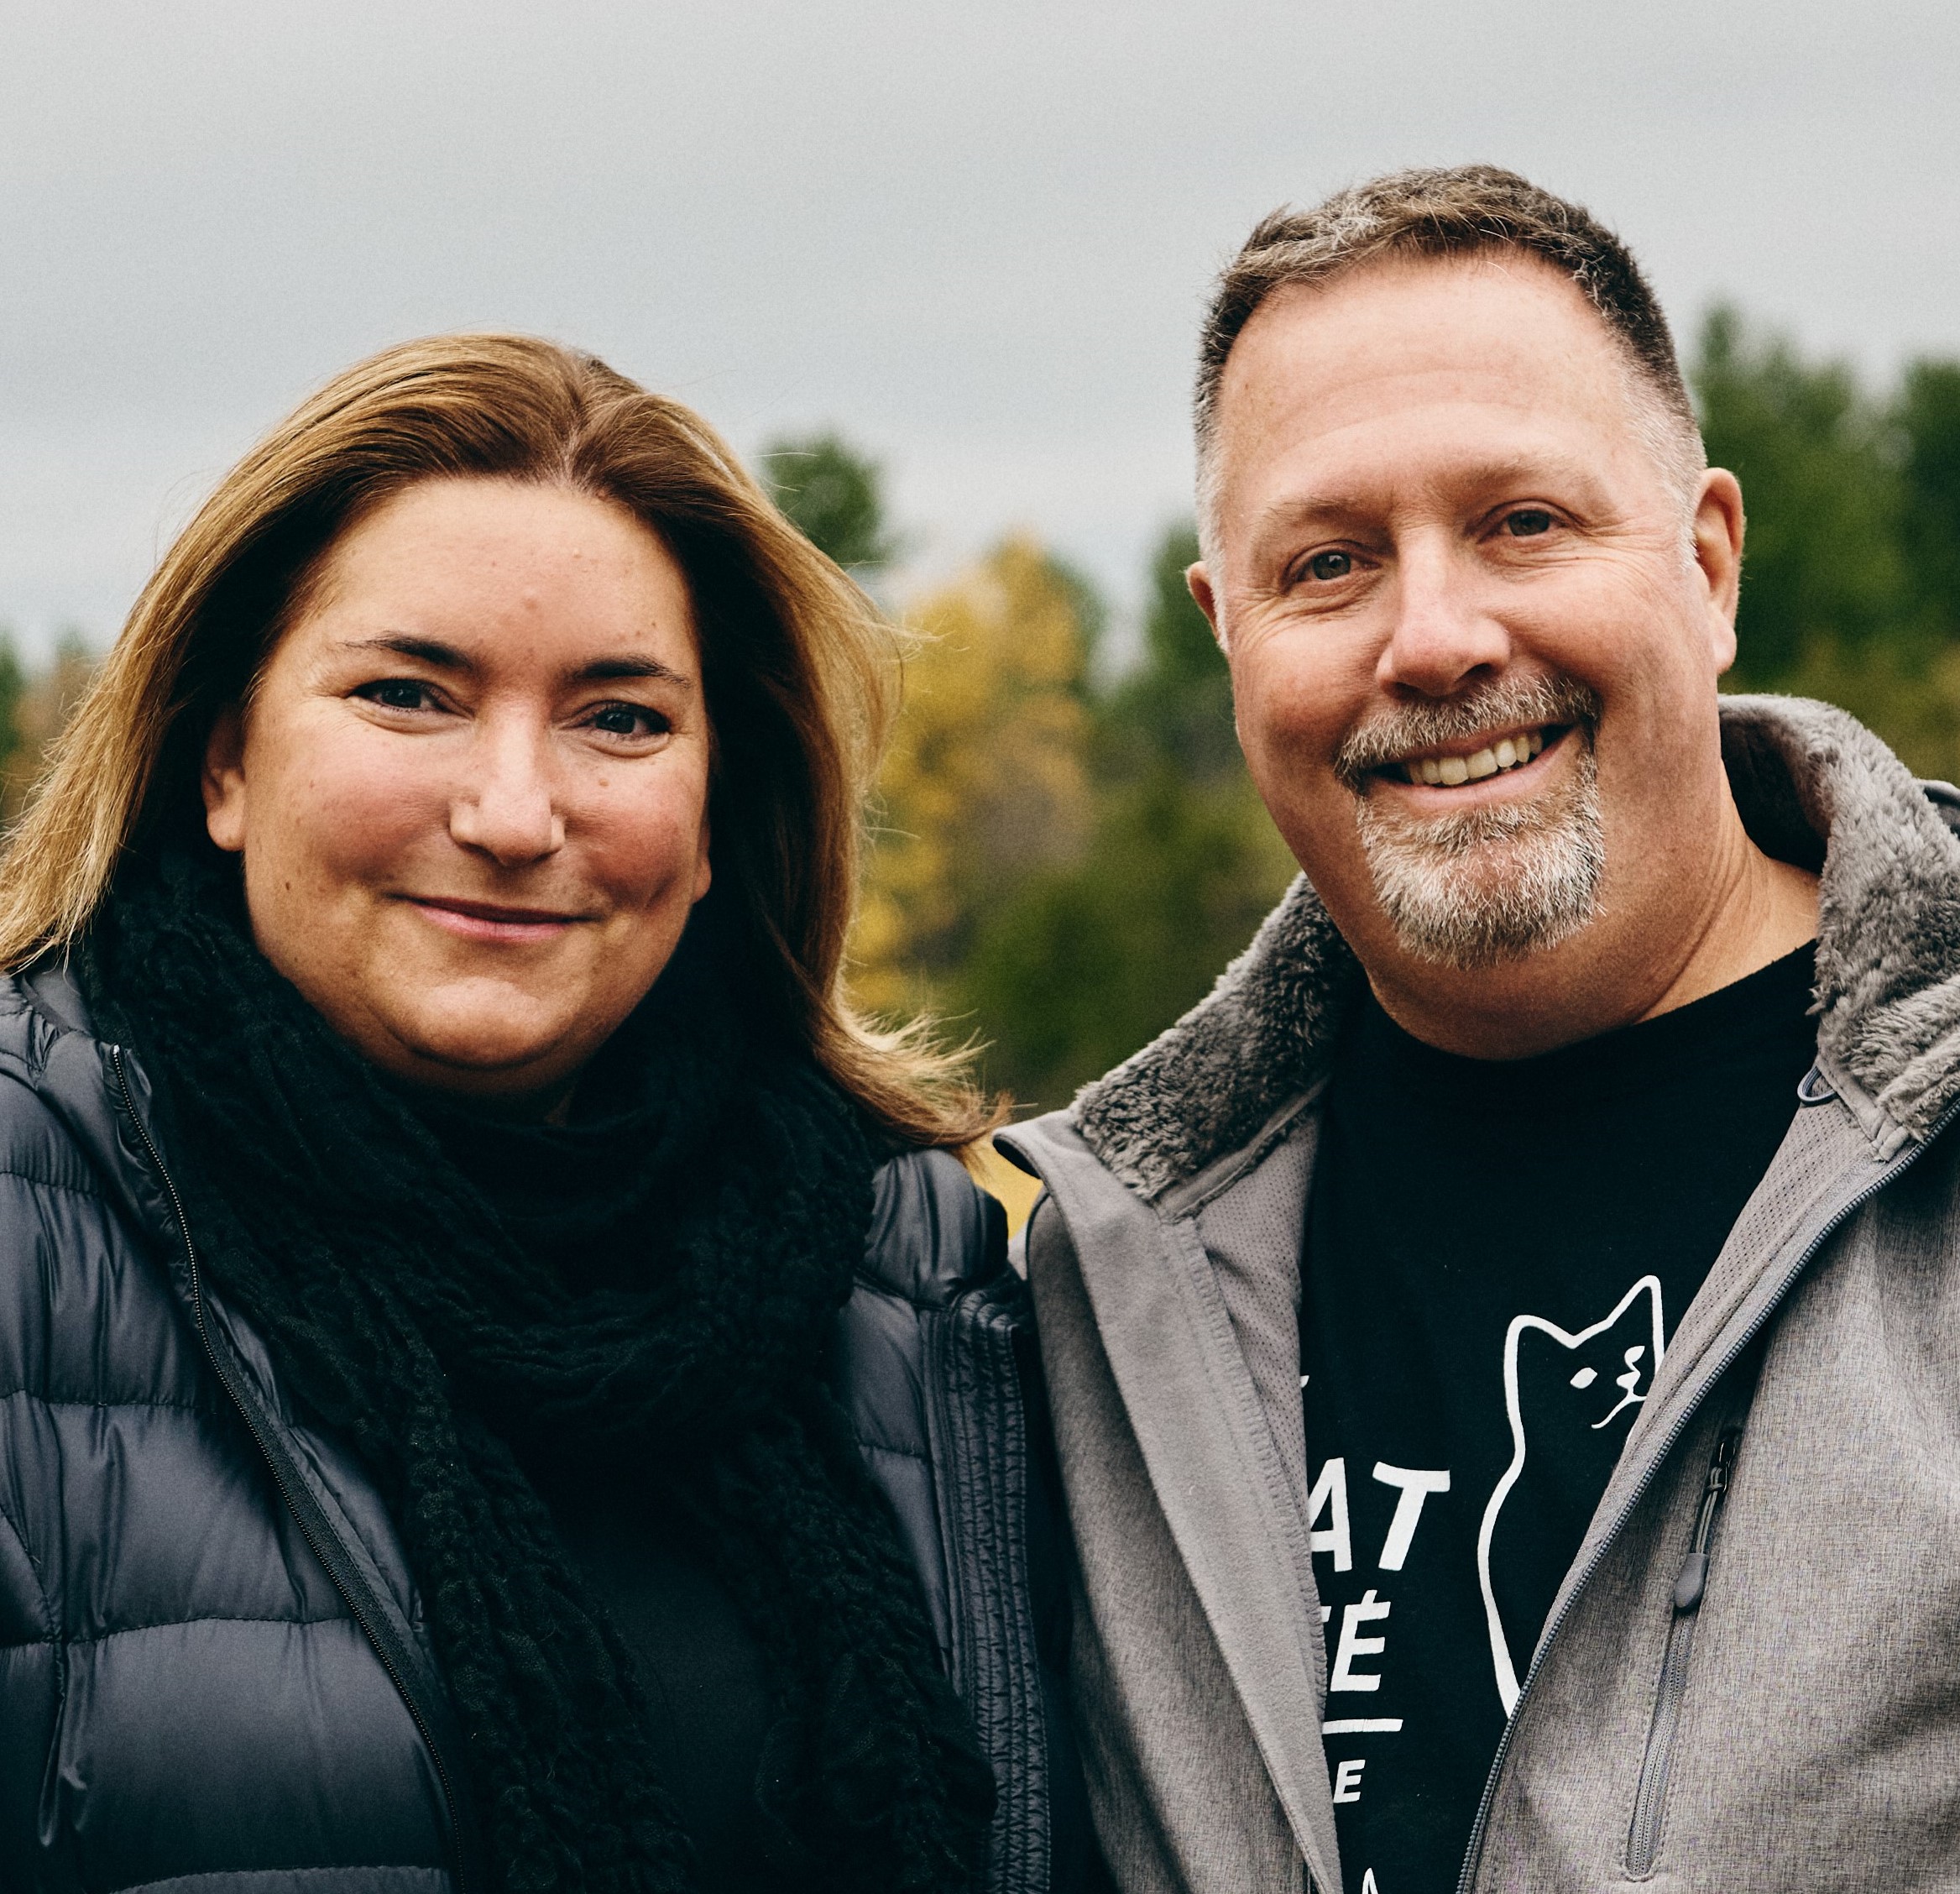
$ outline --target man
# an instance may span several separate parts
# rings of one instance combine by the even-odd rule
[[[1707,466],[1665,322],[1631,257],[1586,213],[1504,172],[1473,168],[1398,175],[1262,224],[1223,277],[1205,336],[1197,405],[1202,561],[1189,576],[1231,666],[1241,737],[1256,783],[1305,874],[1210,998],[1152,1045],[1011,1142],[1047,1185],[1026,1246],[1081,1568],[1074,1665],[1100,1832],[1125,1894],[1314,1888],[1358,1894],[1657,1886],[1680,1890],[1960,1886],[1960,1154],[1944,1128],[1960,1101],[1960,849],[1929,791],[1849,717],[1816,704],[1717,697],[1731,659],[1744,519],[1737,480]]]

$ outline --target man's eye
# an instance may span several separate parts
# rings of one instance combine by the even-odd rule
[[[412,711],[429,708],[432,698],[427,687],[414,680],[389,678],[363,687],[358,693],[372,702],[386,708]]]
[[[1522,509],[1508,515],[1504,524],[1511,536],[1516,537],[1538,536],[1550,531],[1553,524],[1552,517],[1548,510],[1539,509]]]
[[[1350,575],[1352,570],[1351,557],[1344,552],[1330,550],[1316,553],[1307,562],[1306,573],[1315,580],[1325,583],[1340,579]]]
[[[659,713],[640,706],[621,704],[603,705],[591,715],[590,726],[606,734],[639,738],[665,734],[671,727],[668,719]]]

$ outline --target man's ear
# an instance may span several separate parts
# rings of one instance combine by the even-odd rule
[[[1220,621],[1216,599],[1206,564],[1202,561],[1194,563],[1186,569],[1184,575],[1189,593],[1210,625],[1214,637],[1222,652],[1229,658],[1229,646]]]
[[[206,813],[206,830],[214,845],[227,852],[239,853],[244,850],[246,835],[245,740],[243,714],[237,706],[229,706],[219,714],[207,741],[201,777],[201,788]]]
[[[1735,661],[1737,648],[1735,629],[1742,567],[1745,522],[1742,494],[1737,478],[1726,469],[1711,468],[1703,475],[1692,527],[1694,562],[1706,586],[1708,638],[1717,674],[1727,672]]]

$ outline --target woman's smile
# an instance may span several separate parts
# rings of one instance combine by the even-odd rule
[[[558,941],[574,926],[598,919],[596,914],[512,906],[449,897],[404,895],[397,898],[421,913],[436,926],[464,940],[488,944],[538,944]]]

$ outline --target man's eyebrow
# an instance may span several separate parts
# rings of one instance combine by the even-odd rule
[[[475,660],[457,648],[433,639],[399,632],[348,641],[345,649],[383,651],[423,662],[440,670],[469,674],[480,668]],[[637,654],[598,658],[571,672],[568,680],[578,683],[645,679],[667,682],[686,688],[691,680],[659,660]]]
[[[1598,477],[1592,468],[1578,458],[1563,455],[1500,455],[1449,470],[1448,486],[1463,492],[1516,486],[1534,487],[1547,483],[1596,492]],[[1323,521],[1335,521],[1371,512],[1377,503],[1358,493],[1330,489],[1322,492],[1281,496],[1263,508],[1252,523],[1253,536],[1292,530]]]
[[[1258,515],[1257,525],[1291,523],[1330,516],[1339,517],[1366,510],[1365,503],[1357,497],[1335,493],[1284,496],[1268,504]]]
[[[1363,501],[1354,496],[1330,493],[1283,497],[1264,506],[1252,521],[1250,536],[1253,545],[1262,544],[1274,536],[1288,536],[1309,527],[1344,521],[1368,511]]]

